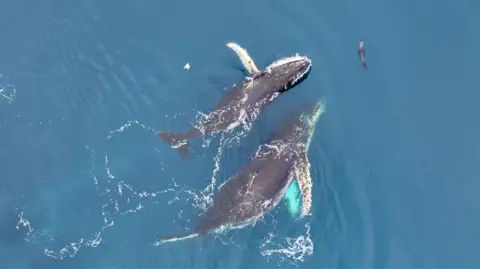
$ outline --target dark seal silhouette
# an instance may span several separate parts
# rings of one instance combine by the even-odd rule
[[[360,58],[362,65],[364,69],[367,69],[366,56],[364,45],[364,42],[362,38],[359,43],[358,50],[358,54]]]

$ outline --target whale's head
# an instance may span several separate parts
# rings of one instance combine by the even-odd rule
[[[271,140],[279,139],[283,141],[288,141],[293,147],[297,148],[299,147],[303,150],[308,150],[317,124],[321,116],[326,110],[325,100],[323,98],[319,100],[307,102],[300,105],[290,113],[285,122],[273,133]]]
[[[289,90],[299,84],[308,77],[312,66],[311,60],[305,56],[301,56],[297,55],[280,59],[274,62],[265,68],[264,73],[266,73],[270,81],[269,86],[275,89],[279,92],[283,92]]]
[[[289,118],[281,129],[283,133],[279,136],[282,136],[284,140],[288,140],[292,142],[296,145],[308,150],[318,121],[321,115],[326,111],[325,99],[320,99],[320,100],[304,103],[291,112]]]

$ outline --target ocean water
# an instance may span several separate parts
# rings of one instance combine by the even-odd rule
[[[4,0],[0,2],[0,266],[5,269],[190,268],[226,269],[239,268],[373,268],[378,269],[439,268],[478,268],[480,240],[480,154],[478,114],[480,55],[480,5],[478,1],[303,1],[92,1]],[[285,201],[254,226],[217,235],[156,246],[154,242],[161,235],[192,230],[209,201],[208,186],[222,183],[248,161],[248,157],[290,111],[308,101],[324,97],[327,107],[316,128],[309,155],[313,185],[312,214],[300,220],[290,215]],[[222,136],[193,142],[190,160],[182,161],[176,152],[154,134],[158,130],[188,130],[200,110],[207,113],[230,87],[245,77],[240,61],[225,43],[234,41],[247,49],[260,69],[277,59],[297,53],[310,57],[314,65],[308,80],[278,98],[248,130],[223,147]],[[363,71],[356,52],[359,39],[364,38],[369,69]]]

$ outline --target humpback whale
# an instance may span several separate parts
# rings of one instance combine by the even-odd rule
[[[231,131],[238,126],[245,125],[254,121],[263,110],[281,93],[291,89],[303,81],[308,76],[312,65],[311,60],[307,57],[298,55],[282,58],[274,62],[261,71],[257,68],[254,62],[245,49],[241,48],[238,44],[230,42],[226,45],[231,48],[237,55],[240,59],[248,74],[240,84],[234,86],[216,105],[213,110],[200,120],[187,133],[164,131],[158,131],[156,134],[173,147],[177,149],[182,158],[186,158],[188,151],[188,140],[227,131]]]
[[[294,178],[297,180],[302,197],[301,218],[310,212],[312,203],[310,165],[307,155],[316,124],[320,116],[326,110],[323,100],[318,102],[305,105],[293,112],[287,121],[271,135],[267,142],[259,146],[251,161],[238,172],[229,178],[219,189],[213,204],[205,213],[202,219],[192,233],[165,236],[156,243],[164,243],[192,238],[229,229],[241,228],[253,223],[274,208],[281,200]]]

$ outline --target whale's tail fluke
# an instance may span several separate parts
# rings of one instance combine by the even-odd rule
[[[180,241],[197,237],[200,235],[197,233],[190,233],[188,234],[175,234],[167,235],[161,238],[157,241],[156,240],[156,245],[167,243],[169,242]]]
[[[172,147],[177,149],[181,158],[184,159],[188,156],[189,145],[188,142],[188,138],[187,134],[176,132],[158,131],[157,134],[159,136],[166,142],[170,144]]]

